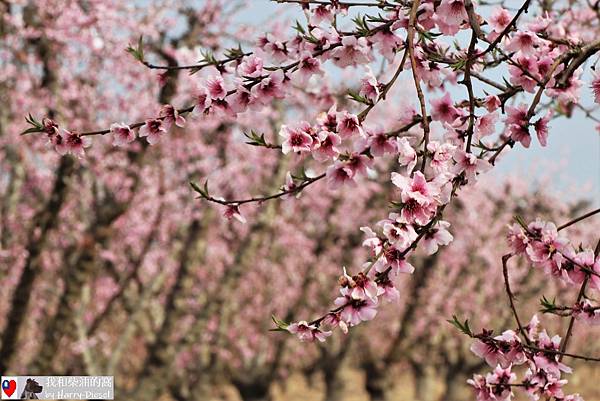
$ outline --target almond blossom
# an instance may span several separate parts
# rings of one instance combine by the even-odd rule
[[[285,155],[290,152],[295,152],[299,153],[304,152],[310,152],[313,144],[313,138],[310,134],[312,129],[308,122],[303,122],[295,127],[290,127],[283,125],[279,134],[284,138],[284,142],[282,144],[282,151]]]
[[[113,142],[112,142],[114,146],[123,146],[134,141],[136,137],[132,129],[127,125],[123,123],[115,123],[111,125],[110,130],[113,137]]]
[[[158,143],[163,135],[167,134],[167,130],[164,126],[162,121],[158,119],[145,120],[146,121],[139,131],[139,137],[145,137],[150,145],[154,145]]]

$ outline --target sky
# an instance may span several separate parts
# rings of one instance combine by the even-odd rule
[[[534,138],[531,147],[527,150],[518,144],[501,158],[494,171],[500,176],[507,174],[516,174],[525,178],[537,185],[549,186],[551,191],[559,193],[567,200],[575,200],[583,197],[589,199],[596,205],[600,205],[600,134],[595,128],[594,122],[588,119],[580,112],[576,112],[569,120],[563,117],[553,120],[550,125],[550,135],[547,147],[541,147]],[[303,15],[299,7],[288,4],[278,4],[268,0],[251,0],[249,8],[239,15],[238,22],[258,26],[275,14],[303,21]],[[581,89],[584,96],[584,104],[591,105],[593,100],[587,83]],[[589,83],[589,76],[584,76],[584,80]],[[456,90],[464,92],[464,87]],[[500,129],[501,123],[496,128]]]

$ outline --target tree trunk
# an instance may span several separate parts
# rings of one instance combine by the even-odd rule
[[[384,401],[389,398],[390,384],[385,375],[385,369],[379,368],[372,363],[368,363],[363,366],[366,375],[365,382],[365,389],[368,394],[371,401]]]
[[[343,392],[344,388],[343,381],[340,376],[339,371],[339,367],[334,367],[336,368],[324,370],[325,397],[325,401],[343,401]]]
[[[460,400],[465,399],[466,382],[467,378],[466,374],[459,372],[449,371],[445,376],[445,384],[444,391],[442,395],[439,399],[441,401],[456,401]]]
[[[418,366],[420,367],[413,367],[414,380],[415,390],[415,400],[420,401],[430,401],[434,400],[435,393],[433,376],[426,367]]]
[[[35,226],[31,229],[30,239],[27,246],[28,254],[25,264],[11,300],[11,306],[2,337],[0,352],[0,371],[7,372],[11,360],[15,353],[19,333],[26,320],[28,307],[35,281],[41,269],[39,265],[42,252],[50,232],[56,227],[59,213],[65,200],[68,190],[67,181],[75,170],[74,159],[69,156],[63,156],[56,171],[53,190],[45,206],[34,216]]]
[[[240,396],[243,401],[271,401],[270,388],[269,384],[261,381],[246,383],[248,382],[235,382],[234,384]]]
[[[137,400],[144,401],[154,400],[160,397],[172,379],[172,372],[164,372],[171,366],[178,351],[176,345],[172,339],[172,335],[178,330],[178,322],[186,315],[185,302],[182,302],[189,293],[189,289],[192,284],[192,279],[194,270],[192,261],[198,249],[198,243],[205,229],[211,220],[207,218],[203,221],[196,219],[191,222],[189,226],[179,254],[179,264],[174,283],[167,295],[163,311],[164,317],[153,341],[149,344],[144,366],[132,397]]]

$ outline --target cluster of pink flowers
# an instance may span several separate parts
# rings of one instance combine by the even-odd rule
[[[581,285],[586,276],[590,276],[592,286],[600,291],[600,257],[595,257],[593,248],[576,248],[567,237],[560,234],[555,224],[538,219],[524,227],[517,223],[509,227],[508,239],[512,252],[517,255],[523,255],[535,267],[543,269],[546,274],[559,278],[568,285],[577,286]]]
[[[139,130],[139,136],[145,138],[150,145],[156,145],[164,135],[175,125],[181,128],[185,126],[186,119],[171,105],[167,104],[162,107],[157,118],[147,119]],[[131,128],[124,124],[113,124],[111,127],[111,133],[113,136],[113,144],[117,146],[123,145],[131,142],[135,139],[135,135]]]
[[[563,389],[568,380],[562,379],[562,373],[571,373],[572,369],[562,363],[570,329],[564,342],[559,335],[550,337],[545,330],[539,331],[539,319],[535,315],[528,325],[514,331],[509,329],[498,336],[493,336],[492,331],[484,329],[481,334],[473,335],[467,327],[464,331],[476,339],[471,348],[472,352],[487,362],[495,370],[486,376],[476,375],[469,382],[475,389],[478,401],[505,400],[513,399],[513,388],[521,388],[534,400],[551,397],[557,400],[583,400],[578,394],[565,395]],[[563,316],[570,316],[594,325],[600,322],[599,308],[595,306],[585,293],[585,285],[589,279],[594,289],[599,290],[600,258],[596,257],[593,250],[579,246],[577,250],[568,238],[562,235],[554,223],[538,219],[525,226],[521,219],[517,219],[517,223],[509,226],[508,241],[513,255],[522,255],[533,267],[542,269],[546,274],[559,279],[565,284],[580,287],[578,301],[571,307],[557,306],[544,299],[546,311]],[[517,376],[510,370],[515,366],[524,364],[528,367],[521,382],[517,382]],[[518,322],[518,314],[513,305],[513,311]],[[508,289],[508,297],[513,296]]]
[[[477,374],[467,382],[475,389],[478,401],[497,401],[510,400],[514,397],[513,389],[522,388],[533,401],[553,396],[556,400],[583,401],[578,394],[565,395],[563,389],[567,381],[561,378],[562,373],[572,373],[571,369],[560,361],[560,351],[561,337],[557,335],[550,337],[545,330],[540,331],[538,317],[534,316],[522,333],[528,340],[523,343],[516,331],[508,330],[497,336],[493,336],[492,331],[483,330],[481,334],[473,336],[478,339],[471,345],[471,351],[478,356],[486,361],[494,370],[485,376]],[[517,381],[517,375],[512,371],[514,366],[526,365],[527,369],[524,374],[521,382]]]
[[[400,200],[397,205],[398,210],[391,212],[387,218],[378,223],[381,234],[377,233],[367,226],[360,229],[367,235],[363,245],[369,248],[373,256],[373,260],[365,265],[363,270],[352,277],[345,272],[340,281],[340,296],[334,301],[335,309],[310,324],[316,330],[322,322],[332,328],[340,327],[344,332],[363,321],[371,320],[376,314],[381,299],[391,302],[399,300],[399,292],[394,282],[400,273],[412,274],[415,268],[406,259],[416,247],[417,242],[422,241],[422,247],[428,255],[438,251],[439,245],[447,245],[454,239],[448,230],[450,223],[439,219],[438,212],[450,199],[455,176],[448,167],[447,174],[438,176],[429,182],[419,170],[412,177],[396,173],[392,173],[392,182],[400,189]],[[296,328],[301,322],[290,326],[294,334],[300,335]],[[303,335],[302,340],[312,339],[307,337]]]
[[[84,149],[90,146],[91,142],[90,138],[81,135],[74,131],[69,131],[65,129],[59,129],[58,124],[53,120],[49,118],[45,118],[42,120],[43,130],[47,136],[50,145],[53,146],[57,153],[61,155],[72,154],[78,157],[83,157],[85,153]]]
[[[85,149],[92,145],[91,134],[84,134],[74,131],[69,131],[65,129],[59,129],[58,124],[53,120],[45,117],[42,121],[42,131],[46,133],[49,143],[60,155],[71,154],[80,158],[85,155]],[[149,144],[154,145],[158,143],[163,135],[167,134],[173,125],[180,127],[185,127],[185,118],[172,105],[166,104],[160,109],[158,117],[146,120],[145,122],[136,125],[139,129],[139,137],[145,137]],[[136,139],[135,129],[124,123],[113,123],[106,132],[112,136],[112,146],[124,146],[132,142]]]

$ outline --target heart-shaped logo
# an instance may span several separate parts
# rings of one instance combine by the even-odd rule
[[[12,395],[16,390],[16,381],[14,380],[4,380],[2,383],[2,389],[5,394],[9,397],[13,396]]]

